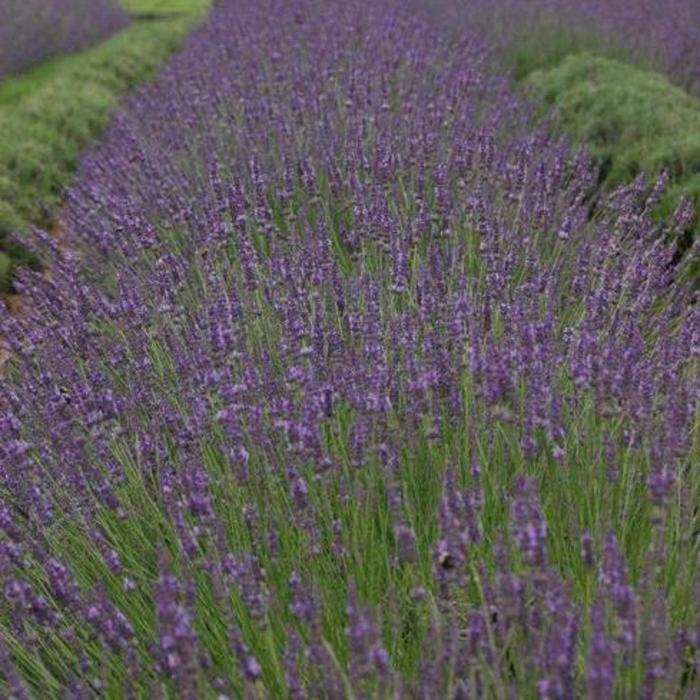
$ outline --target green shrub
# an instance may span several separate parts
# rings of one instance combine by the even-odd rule
[[[621,62],[585,53],[568,55],[555,66],[532,72],[523,83],[542,101],[544,110],[554,108],[562,128],[577,142],[585,143],[602,168],[602,185],[607,188],[630,181],[642,171],[653,179],[663,169],[669,170],[670,186],[657,211],[659,216],[668,217],[683,194],[691,196],[697,206],[700,202],[700,101],[672,83],[662,75]]]

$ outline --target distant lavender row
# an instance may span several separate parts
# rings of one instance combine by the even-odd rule
[[[210,698],[540,698],[692,697],[698,687],[699,479],[700,307],[674,277],[673,252],[649,216],[664,184],[620,189],[590,222],[587,197],[597,178],[585,155],[526,127],[528,116],[503,79],[487,76],[485,48],[469,33],[453,42],[407,10],[406,3],[363,0],[222,0],[160,80],[116,119],[103,146],[86,160],[65,212],[66,248],[37,232],[34,245],[52,259],[50,278],[24,270],[17,283],[29,299],[27,315],[0,318],[13,355],[0,396],[0,675],[15,695]],[[684,203],[671,224],[682,229],[690,211]]]
[[[22,70],[51,56],[78,51],[116,32],[127,24],[128,17],[116,0],[0,0],[0,76]]]
[[[628,48],[635,55],[669,74],[672,79],[696,91],[700,91],[700,3],[695,0],[669,0],[661,4],[655,0],[526,0],[470,0],[464,4],[432,0],[456,17],[455,13],[474,17],[474,13],[488,17],[497,17],[500,24],[501,39],[507,41],[509,34],[550,26],[552,22],[570,30],[594,32],[613,43]]]

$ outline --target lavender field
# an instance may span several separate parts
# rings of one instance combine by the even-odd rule
[[[491,65],[492,39],[464,24],[449,34],[426,3],[364,0],[219,0],[176,58],[117,115],[100,146],[85,157],[61,215],[61,241],[37,230],[22,241],[44,262],[44,273],[21,268],[15,285],[26,301],[24,314],[12,315],[0,304],[0,327],[9,351],[0,396],[0,694],[13,698],[422,698],[543,698],[698,698],[700,691],[700,305],[684,270],[697,257],[697,245],[679,260],[674,239],[695,215],[686,198],[667,222],[652,217],[668,178],[635,181],[591,202],[599,175],[588,154],[533,120],[533,109]]]
[[[78,51],[123,28],[128,22],[127,16],[116,0],[0,0],[0,77],[29,67],[51,56]]]

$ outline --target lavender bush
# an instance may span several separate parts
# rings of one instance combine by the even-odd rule
[[[700,307],[677,279],[671,249],[648,214],[664,183],[618,190],[590,221],[587,198],[596,177],[586,155],[529,128],[529,115],[501,79],[485,73],[486,48],[471,34],[453,42],[401,2],[222,0],[169,69],[116,120],[103,146],[86,160],[65,212],[66,246],[37,231],[32,244],[51,264],[50,278],[24,270],[18,283],[29,299],[27,315],[1,318],[12,356],[0,396],[0,584],[0,665],[5,692],[16,696],[233,698],[694,697],[698,689],[700,515],[698,511]],[[691,212],[682,205],[672,225],[681,227]]]
[[[78,51],[116,32],[127,24],[127,16],[115,0],[0,0],[0,78],[5,74],[19,71],[51,56]]]

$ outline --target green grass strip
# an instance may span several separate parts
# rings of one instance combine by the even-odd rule
[[[14,265],[27,261],[27,254],[3,240],[9,232],[25,230],[29,225],[48,227],[61,200],[61,193],[73,175],[80,152],[100,135],[121,98],[139,84],[154,77],[162,64],[181,44],[185,36],[201,15],[197,12],[153,21],[137,21],[118,35],[85,52],[49,61],[32,71],[4,81],[0,86],[0,245],[0,292],[9,290]],[[170,3],[160,3],[168,11],[168,4],[191,10],[193,5],[203,6],[202,0],[174,0]],[[148,9],[149,2],[130,3],[136,9]]]
[[[208,8],[212,0],[122,0],[122,4],[129,13],[188,13],[202,11]]]

